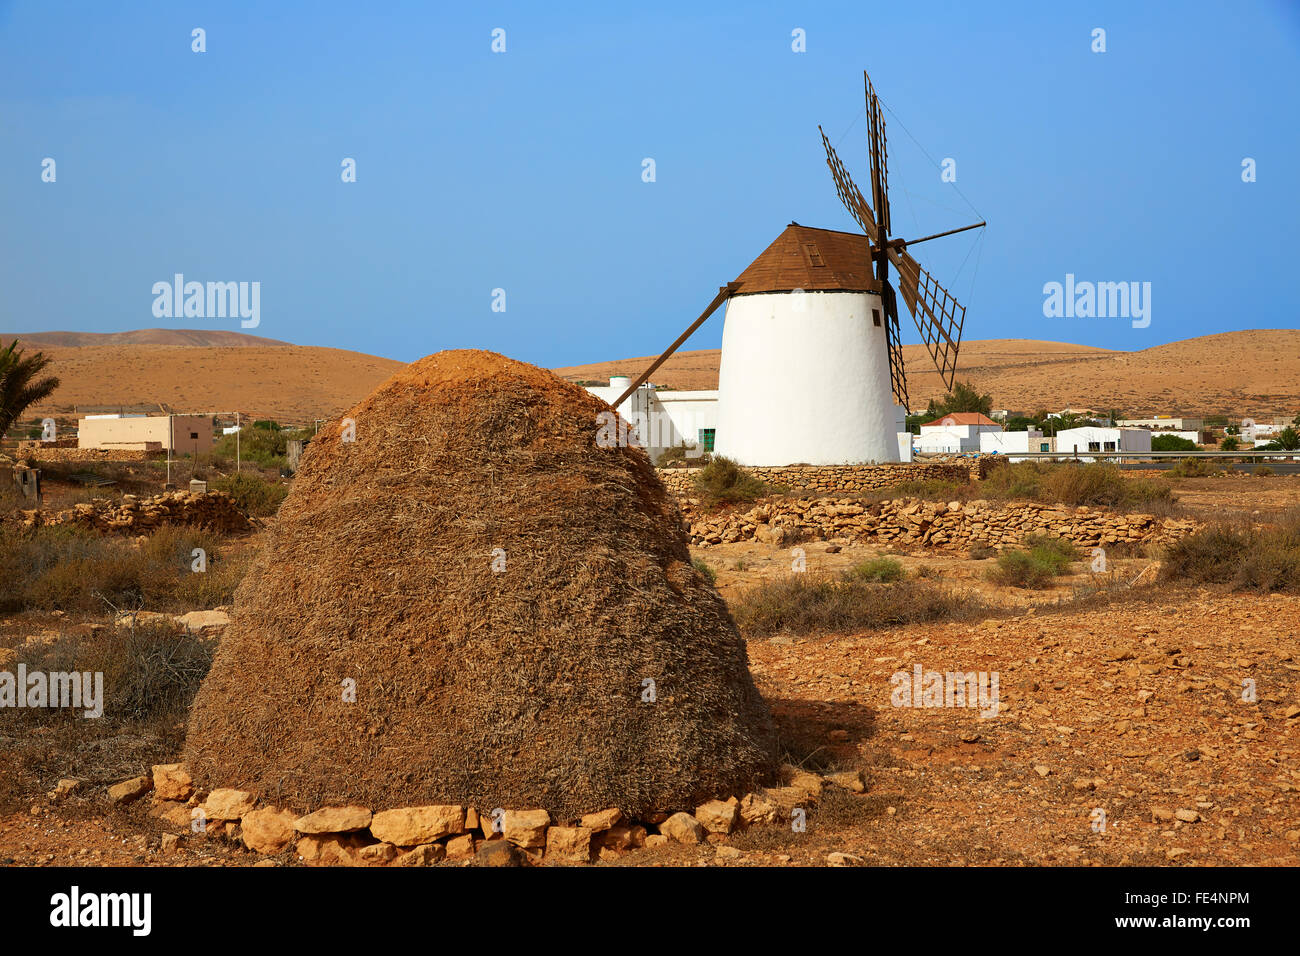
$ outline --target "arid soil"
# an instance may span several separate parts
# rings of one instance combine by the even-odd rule
[[[990,606],[975,623],[938,622],[895,629],[749,640],[751,671],[777,718],[788,759],[814,770],[863,769],[869,785],[861,796],[828,787],[800,833],[788,826],[757,827],[701,846],[637,850],[598,865],[826,865],[828,853],[847,853],[870,865],[1296,865],[1300,860],[1300,658],[1295,639],[1300,595],[1234,593],[1160,582],[1125,587],[1153,561],[1140,554],[1116,558],[1100,582],[1083,563],[1045,592],[998,587],[983,578],[991,561],[920,550],[894,556],[913,575],[967,590]],[[260,858],[237,845],[188,833],[151,815],[149,799],[114,808],[104,800],[104,786],[179,757],[180,726],[161,734],[77,741],[75,728],[43,732],[21,743],[32,785],[0,819],[0,865],[253,865]],[[1190,479],[1177,484],[1182,506],[1199,519],[1230,510],[1261,520],[1300,502],[1300,478]],[[891,675],[922,670],[997,673],[998,713],[987,717],[970,708],[895,706]],[[787,573],[790,550],[748,542],[693,552],[715,569],[719,590],[730,603],[763,578]],[[805,546],[809,571],[836,571],[883,552],[874,547],[809,541]],[[86,624],[29,613],[0,621],[0,646],[13,646],[28,634]],[[46,793],[65,775],[87,781],[71,795],[52,798]],[[275,865],[295,864],[291,850],[274,859]]]
[[[1122,409],[1134,415],[1165,413],[1251,415],[1261,418],[1300,412],[1300,330],[1249,330],[1200,337],[1135,351],[1112,351],[1056,342],[1017,340],[967,340],[961,346],[956,377],[973,382],[979,390],[992,395],[994,407],[1027,412],[1066,408]],[[698,350],[677,353],[654,375],[655,384],[685,389],[716,389],[720,351]],[[923,345],[903,345],[911,406],[924,407],[930,397],[941,398],[945,390]],[[639,374],[654,357],[641,357],[558,369],[556,373],[572,380],[606,380],[610,374]]]

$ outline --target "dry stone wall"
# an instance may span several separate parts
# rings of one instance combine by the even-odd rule
[[[143,461],[165,457],[165,452],[158,450],[128,449],[107,449],[64,447],[50,447],[49,443],[34,441],[20,443],[15,456],[20,461],[28,460],[40,462],[126,462]]]
[[[783,486],[794,492],[857,494],[878,491],[906,481],[936,480],[963,483],[979,476],[980,465],[973,459],[954,461],[874,465],[749,467],[744,469],[771,486]],[[700,469],[657,469],[658,476],[670,492],[681,498],[694,493],[694,479]]]
[[[165,524],[175,524],[193,526],[223,533],[234,533],[250,530],[254,525],[229,494],[220,491],[197,493],[175,491],[143,499],[133,495],[123,495],[119,505],[107,498],[96,498],[88,503],[78,503],[74,508],[57,512],[23,511],[23,525],[29,528],[44,525],[79,524],[106,533],[143,534]]]
[[[983,500],[944,503],[912,499],[898,499],[877,503],[823,497],[795,499],[766,499],[747,510],[708,514],[697,499],[684,499],[681,504],[691,543],[703,547],[748,540],[780,545],[801,540],[837,538],[959,549],[982,545],[1000,549],[1018,544],[1031,534],[1048,534],[1086,546],[1103,546],[1121,543],[1168,543],[1197,529],[1196,522],[1117,512],[1082,506],[1074,508],[1030,503],[993,503]]]

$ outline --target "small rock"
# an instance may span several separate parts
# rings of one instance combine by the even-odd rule
[[[187,800],[194,792],[193,782],[190,775],[181,762],[171,764],[152,766],[153,783],[156,800]]]
[[[1174,815],[1176,819],[1186,823],[1195,823],[1201,820],[1200,814],[1196,811],[1188,809],[1178,809]]]
[[[589,863],[591,858],[593,831],[589,828],[580,826],[576,827],[553,826],[546,829],[546,859],[560,862],[577,863]]]
[[[138,799],[148,793],[152,786],[150,776],[137,776],[108,787],[108,796],[111,802],[118,804],[128,804]]]
[[[476,842],[473,834],[465,834],[449,839],[445,846],[445,858],[451,860],[462,859],[470,859],[475,856]]]
[[[241,819],[241,836],[245,845],[256,852],[267,854],[276,854],[282,851],[293,841],[295,825],[296,814],[290,811],[271,808],[264,808],[246,813]]]
[[[373,816],[369,809],[355,806],[327,807],[297,818],[293,823],[293,828],[302,834],[333,833],[351,832],[364,829],[370,826]]]
[[[1156,806],[1151,806],[1151,813],[1153,822],[1161,823],[1164,822],[1172,822],[1175,818],[1174,811],[1164,807]]]
[[[506,840],[522,848],[529,849],[538,849],[546,846],[546,832],[550,822],[550,814],[544,809],[516,811],[506,810],[503,821],[503,834]]]
[[[739,802],[726,802],[713,800],[697,807],[694,816],[704,828],[711,833],[729,834],[736,828],[739,818]]]
[[[611,828],[619,824],[623,817],[621,810],[614,808],[585,815],[580,819],[579,825],[598,833]]]
[[[867,790],[862,770],[835,773],[827,775],[825,779],[832,784],[855,793],[863,793]]]
[[[684,812],[679,812],[671,816],[659,825],[660,832],[679,843],[688,844],[699,844],[704,838],[704,829],[696,818]]]
[[[826,860],[827,865],[833,867],[839,867],[862,866],[865,862],[862,857],[842,852],[832,852],[827,855]]]
[[[376,839],[403,847],[410,847],[434,842],[444,837],[464,832],[465,810],[463,806],[432,805],[389,810],[374,814],[370,823],[370,831]]]
[[[429,866],[445,857],[446,851],[442,844],[434,843],[415,846],[410,850],[400,854],[393,860],[391,865],[397,867],[418,867]],[[467,835],[463,838],[472,841],[472,837]]]
[[[512,843],[506,840],[483,841],[479,846],[476,855],[477,864],[481,866],[494,867],[509,867],[523,865],[523,856],[519,849]]]
[[[255,806],[256,800],[252,794],[244,791],[224,788],[220,788],[210,792],[202,807],[203,812],[207,819],[215,821],[238,821]]]

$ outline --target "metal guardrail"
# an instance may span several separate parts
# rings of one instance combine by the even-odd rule
[[[1231,451],[1151,451],[1147,452],[1101,451],[1081,450],[1076,451],[1026,452],[1015,451],[950,453],[914,453],[914,459],[977,457],[981,456],[1015,458],[1076,460],[1085,458],[1094,459],[1159,459],[1204,458],[1247,459],[1266,458],[1288,458],[1300,460],[1300,450],[1280,450],[1256,451],[1251,449]]]

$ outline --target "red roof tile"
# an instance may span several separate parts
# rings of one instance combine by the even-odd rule
[[[959,425],[998,425],[998,423],[980,413],[951,413],[929,422],[922,423],[922,426]]]

